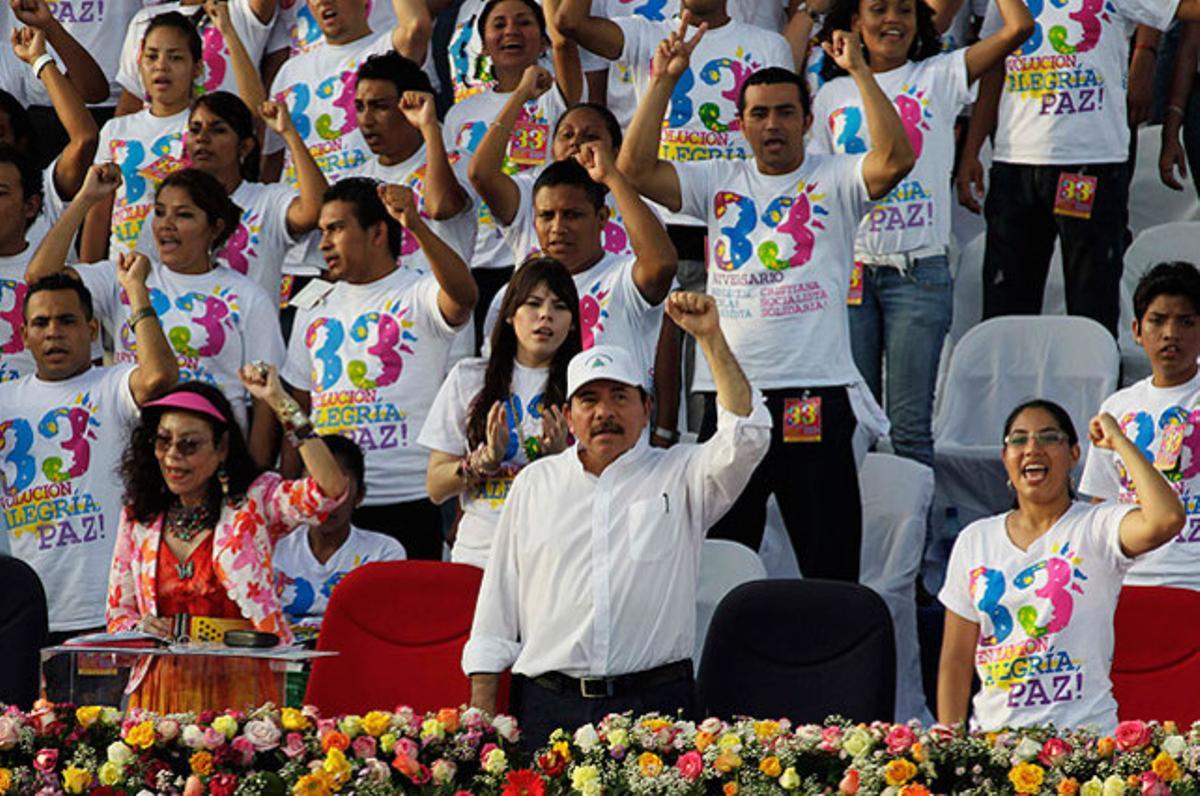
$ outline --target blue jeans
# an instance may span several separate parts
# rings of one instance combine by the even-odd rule
[[[933,443],[931,426],[934,391],[942,346],[951,324],[953,289],[947,256],[939,255],[914,261],[905,274],[890,266],[864,266],[862,303],[848,308],[853,356],[858,369],[877,400],[884,405],[891,424],[891,441],[896,454],[933,467]],[[885,359],[887,380],[883,384]]]

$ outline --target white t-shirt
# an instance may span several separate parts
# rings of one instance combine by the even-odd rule
[[[556,86],[536,100],[525,104],[515,124],[503,169],[510,174],[529,170],[542,164],[551,156],[552,135],[559,118],[567,110],[566,102]],[[491,122],[496,119],[508,100],[508,95],[489,90],[468,97],[457,103],[447,112],[442,130],[447,152],[456,152],[465,160],[473,154],[486,133]],[[492,268],[514,265],[500,229],[487,206],[475,196],[477,209],[477,233],[474,256],[470,264],[472,268]],[[463,184],[474,195],[469,182]]]
[[[156,262],[147,280],[151,303],[162,324],[163,332],[176,354],[180,381],[199,381],[218,387],[230,401],[239,422],[245,426],[250,401],[237,372],[245,363],[260,360],[278,367],[283,363],[285,350],[277,318],[277,306],[252,279],[220,266],[200,275],[179,274]],[[114,262],[105,261],[75,267],[93,296],[97,316],[105,319],[114,340],[114,360],[119,363],[137,361],[136,334],[129,327],[130,305],[116,278]]]
[[[974,99],[973,87],[968,84],[964,49],[953,53],[935,56],[874,75],[881,88],[894,104],[917,157],[915,168],[885,197],[873,206],[859,226],[855,250],[868,254],[900,253],[949,244],[952,202],[950,178],[955,150],[954,124],[964,105]],[[871,143],[861,96],[851,77],[843,76],[826,83],[814,102],[814,123],[809,152],[825,154],[863,154],[870,150]]]
[[[37,249],[37,243],[29,242],[23,251],[15,255],[0,258],[0,382],[12,381],[35,371],[35,361],[25,348],[21,330],[24,322],[23,303],[27,288],[24,276],[27,264]]]
[[[183,138],[187,128],[189,113],[187,109],[171,116],[161,117],[153,116],[147,108],[136,113],[113,118],[102,127],[94,163],[114,162],[121,170],[122,180],[115,195],[112,214],[109,256],[115,258],[118,253],[134,252],[143,224],[153,211],[155,193],[159,184],[172,173],[186,167]]]
[[[117,82],[134,96],[144,100],[146,96],[138,65],[145,33],[153,16],[170,11],[180,12],[194,21],[203,43],[202,60],[203,72],[196,85],[197,89],[205,93],[221,90],[239,94],[225,37],[204,11],[202,5],[185,5],[178,1],[149,6],[137,12],[130,23],[121,48],[119,70],[117,74]],[[254,64],[261,60],[273,22],[263,23],[255,15],[248,0],[230,0],[228,7],[230,21]]]
[[[535,170],[518,174],[513,177],[518,189],[520,198],[517,211],[510,225],[500,227],[516,263],[520,264],[531,255],[541,250],[534,222],[533,199],[534,184],[541,171],[540,167]],[[606,252],[619,257],[634,257],[633,249],[615,198],[611,192],[606,192],[605,199],[609,214],[602,236],[602,246]]]
[[[993,160],[1000,162],[1039,165],[1126,162],[1129,150],[1129,132],[1126,114],[1126,91],[1130,38],[1137,23],[1164,30],[1173,19],[1179,0],[1072,0],[1068,2],[1027,3],[1041,8],[1035,16],[1035,30],[1018,51],[1006,59],[1005,86],[1000,98]],[[980,35],[986,38],[1004,25],[996,3],[989,6]]]
[[[426,498],[425,478],[428,455],[415,441],[449,365],[448,358],[457,330],[446,322],[437,304],[439,285],[434,277],[399,268],[387,276],[368,284],[337,283],[314,307],[298,310],[282,376],[293,386],[311,392],[312,420],[318,433],[341,433],[354,439],[364,451],[366,466],[366,505],[378,505]]]
[[[615,19],[634,15],[653,21],[675,21],[677,26],[680,9],[680,0],[593,0],[592,15]],[[773,0],[738,0],[728,4],[728,12],[732,19],[777,32],[782,31],[785,21],[784,10],[786,3]]]
[[[973,727],[988,730],[1053,723],[1062,729],[1095,725],[1103,734],[1115,731],[1118,710],[1111,691],[1110,670],[1114,641],[1113,617],[1122,581],[1131,560],[1120,551],[1119,524],[1132,505],[1074,503],[1043,536],[1023,551],[1011,542],[1005,526],[1007,514],[980,519],[963,530],[955,543],[939,599],[947,609],[980,626],[981,636],[976,644],[975,664],[982,686],[974,699]]]
[[[1180,496],[1188,516],[1188,522],[1173,542],[1137,558],[1126,577],[1126,584],[1146,586],[1167,586],[1200,590],[1200,379],[1200,374],[1187,383],[1169,388],[1155,387],[1149,377],[1115,393],[1104,401],[1099,411],[1110,413],[1117,419],[1126,435],[1159,470]],[[1138,501],[1133,482],[1123,462],[1114,452],[1093,447],[1089,449],[1079,488],[1085,495],[1134,505]]]
[[[26,233],[26,239],[31,242],[35,249],[44,239],[51,228],[61,215],[67,203],[59,193],[55,184],[54,173],[60,158],[56,157],[43,171],[42,176],[43,197],[41,210]],[[69,256],[74,256],[73,250]]]
[[[267,53],[287,49],[291,57],[310,51],[325,41],[307,0],[279,0],[275,21],[268,40]],[[392,31],[396,23],[395,13],[390,0],[367,0],[368,26],[373,31]]]
[[[707,292],[715,298],[731,348],[752,384],[764,390],[801,386],[847,385],[861,380],[851,355],[846,299],[853,262],[853,240],[870,196],[862,175],[863,156],[809,155],[795,172],[773,176],[760,173],[754,161],[721,160],[702,164],[676,164],[684,212],[707,220],[709,253]],[[716,389],[706,367],[702,371],[697,362],[696,390]]]
[[[275,545],[272,558],[277,590],[283,610],[289,617],[320,616],[324,614],[333,590],[345,575],[360,566],[373,562],[406,560],[406,552],[400,542],[382,533],[367,531],[351,526],[349,535],[340,548],[323,564],[315,558],[308,540],[309,527],[302,524]]]
[[[31,375],[0,385],[0,434],[6,454],[0,461],[0,507],[3,511],[3,526],[12,554],[30,564],[39,575],[47,597],[51,632],[104,626],[108,578],[122,503],[122,484],[116,471],[139,411],[129,387],[130,365],[110,368],[93,367],[73,378],[51,383]]]
[[[122,89],[116,78],[118,71],[122,44],[127,28],[134,16],[144,5],[142,0],[57,0],[49,5],[50,10],[71,36],[90,54],[110,83],[110,98],[102,104],[112,105]]]
[[[494,531],[509,490],[516,475],[529,461],[525,441],[542,435],[542,416],[548,369],[530,369],[514,361],[510,395],[504,403],[509,434],[509,443],[499,473],[489,477],[475,490],[459,497],[462,515],[451,557],[452,561],[484,568],[487,563]],[[431,450],[461,456],[469,453],[467,426],[471,406],[482,389],[488,359],[467,359],[456,364],[441,386],[418,438],[419,444]]]

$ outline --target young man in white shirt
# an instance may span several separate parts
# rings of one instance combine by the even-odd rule
[[[1200,273],[1191,263],[1175,262],[1156,265],[1139,282],[1133,297],[1134,312],[1133,333],[1136,341],[1147,352],[1153,375],[1113,394],[1102,403],[1100,412],[1113,414],[1126,435],[1177,491],[1188,515],[1187,524],[1173,542],[1135,560],[1125,578],[1126,585],[1165,586],[1200,590],[1200,370],[1196,364],[1200,353]],[[1137,499],[1129,469],[1113,451],[1090,448],[1079,486],[1081,492],[1093,498],[1131,503]]]
[[[0,473],[3,507],[0,520],[11,554],[28,562],[39,574],[48,598],[51,645],[84,631],[103,630],[109,567],[122,507],[120,481],[114,476],[140,405],[173,387],[178,377],[177,361],[152,308],[146,281],[151,265],[143,255],[122,256],[117,275],[135,310],[132,325],[138,341],[137,365],[93,367],[91,346],[100,333],[89,292],[75,275],[57,274],[31,283],[24,298],[23,343],[35,361],[37,371],[14,381],[0,383],[0,447],[7,452]],[[61,657],[47,667],[52,700],[66,700],[67,661]]]
[[[441,511],[428,499],[425,480],[429,452],[417,445],[417,436],[447,370],[453,340],[470,318],[478,293],[466,264],[422,219],[410,189],[399,186],[381,186],[366,178],[346,178],[328,189],[320,217],[321,249],[333,285],[308,293],[297,314],[283,375],[320,434],[339,433],[353,437],[366,454],[367,499],[352,517],[357,526],[388,533],[402,543],[411,559],[442,559]],[[396,266],[405,229],[414,236],[425,253],[432,274]],[[286,446],[283,471],[290,476],[300,472],[294,449]]]
[[[597,721],[610,712],[691,711],[693,696],[691,655],[694,644],[695,598],[703,534],[735,501],[769,445],[771,420],[759,394],[751,387],[723,335],[715,300],[701,294],[674,292],[666,307],[672,320],[695,338],[711,369],[720,406],[719,431],[704,444],[651,449],[643,436],[651,408],[637,360],[623,349],[605,345],[577,354],[568,366],[568,421],[578,444],[528,465],[515,479],[501,515],[477,603],[471,636],[463,652],[463,669],[471,678],[471,706],[494,712],[499,673],[508,668],[525,679],[513,705],[525,737],[536,745],[557,727],[573,727]]]
[[[834,31],[829,54],[852,76],[861,94],[872,145],[865,155],[805,156],[804,137],[812,120],[804,79],[787,69],[763,69],[748,78],[741,91],[739,123],[756,159],[688,164],[659,159],[658,133],[671,96],[705,30],[686,41],[686,22],[659,48],[650,83],[617,161],[645,196],[671,209],[707,218],[712,261],[707,286],[721,308],[731,346],[753,383],[764,391],[779,432],[747,491],[712,534],[737,540],[757,551],[764,529],[766,499],[776,494],[803,576],[857,581],[861,538],[861,507],[852,442],[856,421],[848,386],[861,380],[851,357],[846,303],[852,266],[855,233],[869,201],[884,197],[912,167],[916,158],[899,116],[866,64],[857,35]],[[696,390],[712,390],[712,382],[698,366]],[[707,412],[701,438],[712,428],[711,412]]]

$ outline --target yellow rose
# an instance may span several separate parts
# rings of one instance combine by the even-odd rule
[[[1154,773],[1158,775],[1164,781],[1171,782],[1178,779],[1182,776],[1182,772],[1177,762],[1166,752],[1162,750],[1154,759],[1151,766]]]
[[[729,782],[724,784],[723,789],[724,796],[735,796],[738,792],[738,786],[736,782]]]
[[[565,741],[558,741],[552,744],[552,751],[565,761],[569,762],[571,760],[570,745]]]
[[[779,779],[779,785],[786,790],[793,790],[800,785],[800,778],[794,767],[788,767],[782,774]]]
[[[1080,796],[1102,796],[1103,788],[1102,782],[1098,778],[1094,777],[1080,787]]]
[[[139,723],[129,730],[125,739],[126,743],[131,746],[142,749],[146,749],[152,746],[155,742],[156,737],[153,722],[148,720]]]
[[[484,770],[491,774],[496,775],[504,772],[507,766],[507,757],[503,750],[497,748],[490,751],[484,761]]]
[[[213,762],[213,758],[212,754],[206,751],[199,751],[190,756],[189,763],[192,773],[202,776],[207,776],[212,773]]]
[[[90,772],[85,769],[69,766],[62,773],[63,785],[67,793],[74,794],[80,794],[85,792],[92,782],[92,776]]]
[[[388,751],[389,753],[393,750],[398,739],[393,733],[384,733],[379,739],[379,747],[384,750]]]
[[[85,706],[79,707],[76,711],[76,718],[80,725],[86,728],[90,726],[100,719],[104,708],[97,706]]]
[[[742,759],[735,753],[731,751],[722,751],[716,758],[713,763],[714,768],[721,773],[728,773],[738,768],[742,765]]]
[[[1121,796],[1125,793],[1126,787],[1125,782],[1119,775],[1112,775],[1103,781],[1102,796]]]
[[[1035,794],[1040,791],[1044,778],[1044,769],[1038,764],[1024,762],[1019,764],[1009,771],[1008,778],[1018,794]]]
[[[1173,735],[1178,734],[1178,730],[1176,722],[1172,720],[1168,720],[1163,722],[1162,726],[1165,733],[1169,735]]]
[[[1100,757],[1110,757],[1115,749],[1115,740],[1109,736],[1101,737],[1097,742],[1097,752]]]
[[[439,740],[443,738],[445,734],[445,730],[441,722],[436,719],[431,718],[423,721],[420,733],[421,740],[435,739]]]
[[[222,715],[213,720],[211,727],[231,739],[238,734],[238,723],[233,717],[226,715]]]
[[[656,777],[662,772],[663,766],[661,758],[657,755],[650,752],[643,752],[638,759],[638,765],[640,773],[645,777]]]
[[[390,714],[382,711],[371,711],[361,719],[362,729],[372,736],[377,738],[389,729],[392,718]]]
[[[765,758],[759,763],[759,770],[764,774],[770,777],[775,778],[779,777],[782,772],[782,767],[779,758],[773,755]]]
[[[761,740],[766,740],[776,736],[780,733],[781,728],[778,722],[769,720],[759,721],[754,723],[754,727],[757,738]]]
[[[589,765],[576,767],[572,772],[571,777],[572,788],[581,792],[586,792],[589,788],[589,786],[598,785],[599,781],[599,771],[595,766]]]
[[[628,734],[626,729],[618,728],[611,731],[608,735],[608,740],[610,747],[626,747],[628,744]]]
[[[656,732],[659,730],[664,729],[670,726],[671,722],[661,718],[655,718],[653,719],[647,719],[641,722],[642,726],[652,732]]]
[[[294,731],[301,731],[309,728],[311,725],[308,718],[299,710],[294,708],[283,708],[281,715],[281,722],[285,730]]]
[[[339,730],[352,739],[362,732],[362,720],[360,716],[354,715],[348,715],[339,720],[338,724]]]
[[[923,744],[919,742],[915,742],[912,746],[910,751],[915,761],[919,763],[925,762],[927,755]]]
[[[324,770],[303,776],[298,780],[293,789],[294,796],[330,796],[331,788]]]
[[[741,744],[741,740],[735,733],[726,733],[718,740],[718,748],[723,751],[734,750],[740,749]]]
[[[898,758],[888,762],[884,770],[885,781],[891,786],[898,786],[902,785],[916,775],[917,769],[913,763],[905,758]]]
[[[700,731],[696,733],[695,743],[696,749],[703,753],[714,742],[714,738],[713,734],[704,731]]]
[[[115,785],[123,775],[123,768],[119,765],[108,760],[100,766],[97,772],[98,778],[101,784],[107,786]]]
[[[10,769],[6,768],[0,768],[0,794],[7,793],[10,787],[11,787],[12,777]]]
[[[336,747],[331,747],[322,765],[323,771],[327,773],[335,790],[339,788],[349,780],[351,772],[351,767],[344,753]]]
[[[1067,777],[1060,781],[1056,789],[1059,796],[1077,796],[1080,790],[1080,786],[1077,780],[1072,777]]]
[[[845,737],[842,743],[842,748],[853,757],[859,757],[869,751],[873,744],[872,738],[868,732],[860,727],[856,727],[849,732]]]

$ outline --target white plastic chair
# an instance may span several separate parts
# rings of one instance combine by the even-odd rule
[[[937,494],[935,504],[940,509],[955,505],[962,524],[1003,511],[1011,502],[1000,457],[1003,422],[1011,410],[1025,399],[1042,398],[1057,402],[1069,412],[1086,446],[1086,424],[1104,399],[1115,390],[1120,359],[1115,340],[1100,324],[1088,318],[1076,316],[1008,316],[987,320],[965,333],[952,354],[945,383],[944,395],[933,422]]]
[[[742,544],[728,540],[706,539],[702,547],[696,602],[696,625],[694,663],[698,669],[709,625],[716,607],[731,590],[743,583],[766,578],[766,571],[758,555]]]
[[[1138,234],[1125,254],[1121,285],[1121,316],[1119,324],[1119,343],[1122,371],[1122,384],[1128,385],[1150,375],[1150,365],[1145,353],[1134,341],[1131,328],[1134,319],[1133,296],[1138,282],[1153,266],[1163,262],[1180,260],[1192,262],[1196,259],[1197,242],[1200,238],[1200,222],[1177,221],[1148,228]]]
[[[922,680],[915,597],[915,583],[921,563],[928,515],[934,492],[934,475],[930,468],[917,462],[889,454],[870,453],[859,472],[863,509],[863,541],[860,562],[860,581],[884,598],[892,617],[895,634],[897,666],[895,722],[903,722],[916,718],[927,724],[933,720],[926,703]]]
[[[1184,191],[1173,191],[1160,181],[1158,165],[1161,143],[1161,126],[1145,126],[1138,131],[1137,152],[1137,163],[1130,185],[1129,216],[1129,228],[1135,236],[1157,225],[1173,222],[1200,220],[1200,210],[1190,178],[1183,181]]]

